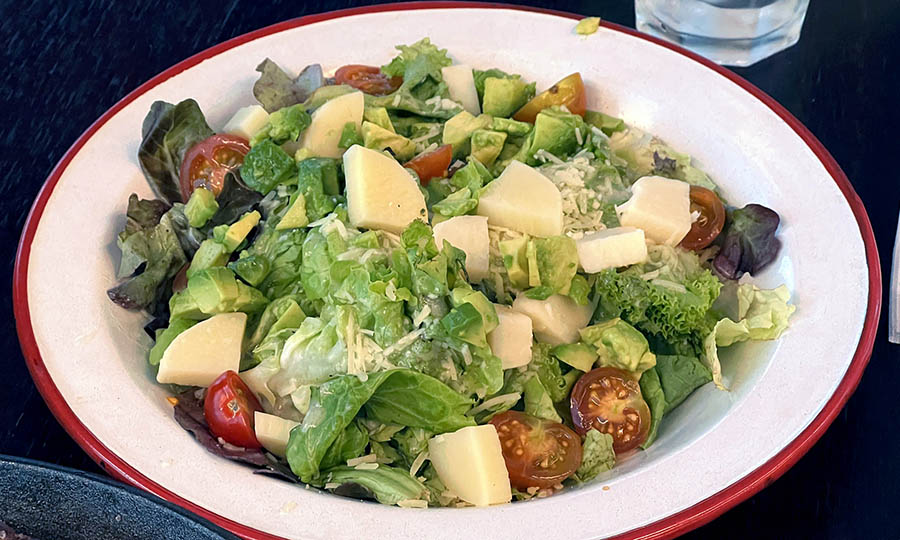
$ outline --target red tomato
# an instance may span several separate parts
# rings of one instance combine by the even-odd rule
[[[247,140],[237,136],[226,134],[216,134],[196,144],[185,153],[180,169],[180,186],[185,203],[195,188],[203,187],[212,191],[214,195],[218,195],[223,187],[225,174],[241,165],[250,148]]]
[[[517,411],[507,411],[493,417],[490,421],[496,428],[500,439],[502,451],[512,486],[523,491],[530,487],[547,488],[560,483],[574,473],[582,462],[582,447],[580,437],[572,430],[560,423],[542,419]]]
[[[639,385],[626,371],[607,367],[594,369],[581,377],[573,388],[571,396],[571,414],[576,431],[583,435],[593,428],[613,436],[613,450],[618,454],[637,447],[646,439],[650,425],[650,409],[642,397]]]
[[[566,77],[535,97],[515,113],[513,119],[526,122],[534,123],[537,115],[540,111],[551,106],[566,106],[571,113],[584,116],[586,109],[586,95],[583,81],[580,74],[576,72]]]
[[[248,448],[260,448],[261,446],[256,437],[254,427],[254,412],[263,410],[257,398],[242,380],[236,372],[228,370],[221,375],[209,386],[204,405],[204,414],[212,434],[233,445]]]
[[[697,186],[691,186],[690,190],[691,212],[699,212],[699,217],[692,225],[690,230],[681,242],[681,246],[687,249],[696,250],[704,248],[711,244],[721,232],[724,226],[726,215],[724,206],[716,194],[711,190]]]
[[[337,70],[335,74],[335,80],[337,84],[346,84],[372,95],[387,95],[397,90],[403,81],[403,77],[389,77],[381,72],[380,68],[374,66],[358,65],[345,65]]]
[[[417,156],[405,164],[404,167],[409,168],[416,172],[422,185],[427,185],[432,178],[438,178],[442,177],[446,174],[452,159],[452,145],[443,145],[433,151]]]

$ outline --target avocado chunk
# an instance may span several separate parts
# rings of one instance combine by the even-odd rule
[[[392,122],[385,107],[365,107],[363,115],[363,120],[370,122],[377,125],[382,128],[394,133],[396,132]]]
[[[632,372],[638,375],[656,365],[656,356],[650,351],[647,339],[634,327],[619,318],[615,318],[607,321],[583,328],[579,331],[583,342],[593,346],[598,355],[598,362],[601,367],[612,367]]]
[[[261,292],[237,280],[234,273],[228,269],[221,266],[200,271],[188,279],[187,292],[194,301],[201,312],[208,315],[235,311],[254,312],[264,308],[268,301]]]
[[[539,272],[538,259],[536,245],[534,241],[528,241],[526,245],[526,251],[525,249],[528,273],[528,285],[531,287],[537,287],[541,286],[541,277]]]
[[[473,290],[467,287],[456,287],[451,294],[451,304],[455,307],[468,303],[475,307],[482,316],[483,326],[485,334],[492,332],[499,324],[499,318],[493,305],[482,292]]]
[[[184,209],[184,212],[191,226],[196,228],[203,227],[211,217],[215,214],[219,207],[214,194],[206,188],[198,187],[192,193]]]
[[[397,134],[371,122],[365,121],[362,124],[362,135],[365,147],[381,151],[389,149],[398,161],[406,161],[412,158],[415,154],[416,147],[414,143],[401,135]]]
[[[487,343],[483,317],[476,307],[470,303],[466,302],[454,308],[440,320],[440,323],[449,335],[478,347],[486,347]]]
[[[181,319],[171,319],[167,328],[157,330],[155,342],[149,353],[149,363],[154,366],[158,366],[165,350],[177,336],[197,323],[197,320]]]
[[[448,120],[444,125],[442,137],[442,143],[452,145],[453,149],[453,153],[455,157],[463,156],[469,152],[469,140],[473,132],[479,129],[484,129],[489,128],[492,122],[492,118],[486,114],[482,114],[476,117],[466,111],[462,111]]]
[[[529,123],[523,122],[508,118],[504,118],[494,117],[491,126],[491,130],[504,132],[511,136],[515,136],[519,137],[527,135],[531,130],[533,126]]]
[[[584,122],[600,129],[608,136],[625,129],[625,123],[622,119],[614,117],[598,111],[586,110],[584,117]]]
[[[599,357],[596,351],[593,347],[582,342],[570,344],[565,344],[554,347],[551,352],[556,358],[578,370],[585,372],[590,371]]]
[[[276,226],[276,230],[280,230],[304,227],[310,223],[306,213],[306,203],[304,195],[298,190],[292,197],[292,201],[288,209]]]
[[[203,240],[196,252],[186,273],[188,278],[200,271],[209,268],[219,266],[224,266],[227,262],[230,254],[225,245],[211,238]]]
[[[509,117],[530,100],[534,93],[534,88],[519,78],[505,78],[487,77],[484,83],[484,92],[482,108],[485,114],[501,117]]]
[[[575,130],[579,130],[583,137],[585,135],[583,119],[579,116],[557,109],[544,109],[537,115],[532,139],[528,151],[528,156],[531,157],[540,150],[544,150],[558,157],[563,158],[573,153],[579,146],[578,142],[579,138]]]
[[[526,247],[528,243],[528,237],[525,236],[499,242],[499,250],[511,284],[513,287],[521,289],[528,287],[528,263],[526,257]]]
[[[225,234],[223,241],[226,248],[229,252],[234,252],[248,235],[253,228],[259,223],[261,216],[259,212],[255,210],[245,214],[236,222],[229,227]]]
[[[269,274],[270,266],[266,258],[257,254],[253,254],[248,256],[243,256],[227,265],[227,267],[237,274],[242,279],[254,287],[260,284]]]
[[[504,132],[480,129],[473,132],[471,138],[471,156],[475,158],[487,167],[490,167],[499,155],[503,148],[507,136]]]
[[[195,299],[190,294],[187,289],[183,289],[172,296],[169,301],[170,321],[179,319],[202,320],[209,316],[201,311]]]

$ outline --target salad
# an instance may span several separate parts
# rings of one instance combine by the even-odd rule
[[[346,64],[328,77],[319,64],[309,65],[295,78],[266,58],[252,92],[259,104],[239,109],[223,127],[212,129],[195,101],[155,102],[143,124],[138,161],[157,198],[130,197],[120,245],[119,283],[107,293],[120,306],[150,313],[146,330],[155,341],[147,356],[160,384],[169,385],[176,420],[212,453],[254,465],[260,471],[343,495],[406,507],[488,505],[545,496],[591,480],[620,460],[653,444],[669,412],[707,383],[727,392],[718,350],[745,340],[772,340],[784,333],[793,310],[786,287],[762,290],[747,279],[777,258],[779,214],[761,205],[729,206],[715,183],[687,155],[618,118],[587,108],[586,88],[578,72],[539,92],[534,82],[495,67],[459,65],[427,38],[397,48],[400,54],[381,67]]]

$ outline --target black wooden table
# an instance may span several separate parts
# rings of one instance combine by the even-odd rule
[[[0,251],[6,283],[10,283],[17,241],[30,204],[55,163],[89,124],[133,88],[172,64],[223,40],[288,18],[368,3],[342,0],[304,2],[235,0],[181,2],[52,1],[13,2],[0,1],[0,43],[5,60],[0,88],[2,168],[0,172]],[[886,293],[900,192],[900,0],[812,0],[800,44],[749,68],[735,70],[787,107],[825,144],[849,177],[866,206],[877,236]],[[888,344],[883,323],[869,367],[856,393],[823,438],[802,460],[772,486],[686,538],[900,538],[900,421],[898,348]],[[54,420],[31,381],[18,345],[9,299],[0,313],[0,453],[23,456],[95,472],[99,470]],[[593,15],[633,27],[634,19],[631,0],[570,1],[522,3]],[[882,319],[888,315],[886,295]]]

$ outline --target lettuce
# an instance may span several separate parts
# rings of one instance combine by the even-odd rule
[[[738,323],[726,317],[718,321],[703,342],[704,349],[703,360],[711,372],[713,381],[719,389],[726,390],[722,378],[721,367],[718,355],[718,348],[749,340],[773,340],[779,338],[788,326],[789,317],[797,309],[788,302],[791,294],[784,285],[772,290],[762,290],[751,284],[742,284],[737,288],[738,310]]]
[[[400,110],[422,116],[449,119],[463,109],[461,106],[449,100],[449,105],[444,101],[449,94],[446,84],[442,81],[441,68],[450,65],[451,61],[444,50],[433,45],[428,38],[424,38],[417,43],[397,46],[401,53],[389,63],[381,68],[382,72],[390,76],[403,76],[403,84],[394,92],[384,96],[366,96],[366,107],[383,107],[390,110]]]
[[[561,418],[556,410],[548,393],[540,381],[539,377],[533,376],[526,381],[524,385],[524,412],[532,416],[556,422],[562,422]]]
[[[370,492],[379,503],[391,505],[410,500],[429,500],[429,492],[427,488],[407,471],[379,463],[375,469],[358,469],[346,466],[335,467],[329,470],[325,479],[327,483],[344,485],[353,484],[361,486]]]
[[[642,397],[649,407],[651,416],[651,422],[647,438],[640,446],[645,449],[651,445],[655,440],[661,420],[666,410],[666,401],[657,369],[653,367],[643,373],[639,381]]]
[[[213,130],[209,127],[197,102],[192,99],[187,99],[175,105],[161,101],[154,102],[142,124],[142,140],[138,150],[138,160],[145,177],[157,196],[168,203],[182,202],[182,195],[180,187],[180,169],[183,158],[191,147],[214,134]]]
[[[576,472],[577,479],[582,482],[587,482],[594,479],[598,474],[612,469],[616,461],[615,453],[613,449],[613,438],[610,434],[602,433],[594,429],[590,429],[586,435],[582,449],[583,453],[582,462]]]
[[[720,237],[721,249],[713,261],[713,266],[719,274],[729,279],[739,279],[745,272],[755,275],[774,261],[782,243],[775,236],[780,220],[777,212],[758,204],[750,204],[741,209],[733,209],[728,215],[724,230]]]
[[[255,68],[261,75],[253,87],[253,93],[260,105],[269,113],[273,113],[283,108],[303,102],[309,98],[313,92],[325,83],[321,67],[318,63],[307,66],[295,80],[285,73],[275,62],[267,58]]]
[[[266,139],[270,139],[276,144],[280,145],[286,142],[299,140],[301,133],[311,124],[311,118],[302,104],[297,104],[279,109],[271,114],[266,125],[253,135],[249,145],[254,146]]]
[[[707,316],[722,287],[721,282],[707,270],[702,268],[696,255],[683,249],[655,245],[650,252],[650,260],[646,263],[633,266],[622,272],[611,269],[599,272],[595,286],[599,302],[594,320],[604,320],[620,317],[645,333],[658,335],[662,340],[669,342],[681,342],[688,336],[708,333],[710,324]]]
[[[301,425],[291,432],[286,454],[287,460],[293,472],[305,483],[319,478],[321,463],[329,448],[365,405],[368,418],[388,423],[398,419],[412,427],[420,427],[441,433],[456,430],[469,425],[474,425],[474,421],[464,415],[472,403],[436,379],[408,369],[394,369],[369,375],[365,381],[353,375],[337,376],[314,389],[310,408]]]
[[[584,328],[579,331],[583,341],[593,347],[597,353],[599,366],[604,367],[612,367],[634,373],[638,375],[656,365],[656,356],[650,351],[647,339],[632,326],[620,319],[616,318]]]
[[[651,424],[647,439],[642,443],[641,447],[647,449],[655,440],[662,417],[679,405],[696,389],[712,380],[712,374],[698,358],[689,356],[677,356],[659,355],[656,366],[643,373],[640,379],[641,392],[651,411]]]

